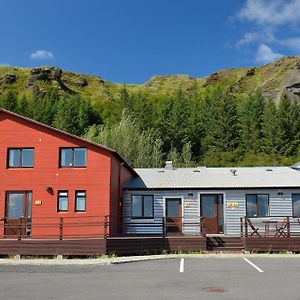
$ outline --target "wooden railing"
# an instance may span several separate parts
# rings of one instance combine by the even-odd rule
[[[77,216],[71,217],[63,216],[65,217],[58,216],[60,217],[53,217],[11,218],[0,218],[0,238],[23,239],[55,239],[59,240],[68,239],[95,238],[105,238],[108,234],[108,230],[107,217],[103,216]]]
[[[268,217],[240,217],[240,224],[241,236],[246,238],[253,237],[296,237],[300,237],[300,218],[296,218],[289,216],[272,216]]]
[[[110,236],[120,236],[152,235],[159,236],[163,237],[171,235],[201,235],[202,218],[196,218],[192,220],[188,220],[183,217],[176,217],[172,218],[164,217],[152,219],[144,219],[127,217],[120,217],[108,216],[108,220],[110,231]]]
[[[0,218],[0,239],[16,239],[20,240],[27,239],[53,239],[57,240],[76,239],[85,239],[100,238],[105,239],[109,237],[152,235],[163,237],[171,235],[201,235],[201,218],[193,220],[187,220],[183,218],[168,218],[164,217],[157,219],[136,219],[129,217],[117,217],[106,215],[108,216],[74,216],[70,217],[66,216],[50,217],[14,218]]]

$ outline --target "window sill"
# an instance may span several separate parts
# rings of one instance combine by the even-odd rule
[[[34,167],[7,167],[7,170],[30,170],[34,169]]]
[[[69,166],[63,167],[65,166],[59,166],[60,169],[85,169],[88,167],[86,166],[81,166],[83,167],[77,166],[73,166],[67,167]]]
[[[148,219],[150,218],[131,218],[131,222],[136,223],[134,222],[139,223],[152,223],[154,222],[154,218]]]

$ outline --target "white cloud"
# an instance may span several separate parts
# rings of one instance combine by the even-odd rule
[[[33,60],[45,60],[54,59],[54,56],[52,52],[44,50],[38,50],[30,54],[30,58]]]
[[[259,38],[260,40],[260,34],[256,32],[248,32],[244,34],[243,38],[239,40],[236,44],[237,47],[241,47],[242,46],[253,42],[258,40]]]
[[[245,45],[260,41],[271,42],[273,42],[275,39],[272,33],[270,32],[260,32],[256,31],[258,32],[246,32],[242,38],[236,43],[236,47],[238,48]]]
[[[8,63],[0,63],[0,66],[10,66],[10,64]]]
[[[299,53],[300,51],[300,37],[294,37],[290,38],[281,40],[277,40],[277,44],[282,45],[280,46],[286,47],[295,51]]]
[[[242,20],[253,22],[259,25],[267,26],[272,27],[276,27],[284,25],[290,25],[295,24],[300,22],[300,0],[247,0],[245,4],[238,14],[238,17]]]
[[[264,44],[261,44],[258,48],[256,54],[256,62],[259,63],[264,63],[262,64],[268,63],[279,58],[283,56],[282,54],[274,52],[270,47]]]
[[[235,46],[238,48],[244,48],[250,45],[255,45],[258,47],[256,53],[256,63],[267,63],[284,55],[273,51],[274,47],[279,48],[281,52],[290,52],[290,54],[298,54],[300,51],[300,39],[299,35],[300,23],[300,0],[245,0],[243,6],[237,14],[237,19],[247,23],[246,29],[241,38],[236,42]],[[280,32],[281,37],[278,36]],[[282,35],[284,32],[285,36]]]

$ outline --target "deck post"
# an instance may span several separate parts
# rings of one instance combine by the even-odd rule
[[[108,231],[108,216],[107,214],[104,218],[104,239],[107,239]]]
[[[288,215],[287,220],[287,236],[290,237],[290,218]]]
[[[22,218],[19,218],[18,227],[18,239],[20,242],[22,235]]]
[[[166,232],[166,226],[165,217],[162,217],[162,237],[165,238]]]
[[[243,217],[240,217],[240,236],[243,237]]]
[[[245,219],[245,238],[249,237],[248,236],[248,229],[247,222],[247,218],[246,215],[244,221]]]
[[[63,240],[63,217],[60,217],[59,230],[59,240]]]

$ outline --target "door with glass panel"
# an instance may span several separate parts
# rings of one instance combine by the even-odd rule
[[[166,233],[181,233],[182,231],[182,215],[181,198],[167,198],[165,199],[166,205]]]
[[[206,234],[210,234],[223,233],[224,231],[224,222],[223,217],[224,213],[223,206],[223,194],[200,194],[200,207],[201,215],[202,233]]]
[[[6,210],[5,227],[5,231],[4,233],[6,237],[19,237],[17,238],[24,237],[29,237],[31,234],[31,226],[32,204],[32,191],[12,191],[6,193]]]

